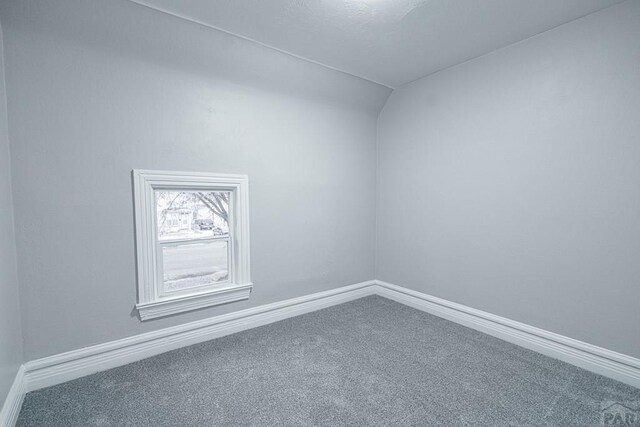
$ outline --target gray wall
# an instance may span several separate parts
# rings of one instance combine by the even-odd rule
[[[639,300],[640,258],[640,142],[640,1],[629,1],[502,50],[409,84],[393,93],[378,122],[378,178],[375,186],[375,118],[389,93],[387,89],[122,0],[103,2],[96,0],[8,0],[0,6],[4,27],[14,205],[25,356],[28,360],[194,320],[366,280],[375,277],[640,357]],[[248,173],[251,183],[252,275],[256,286],[251,300],[142,323],[136,317],[133,213],[130,171],[135,168]],[[0,399],[22,358],[13,241],[6,115],[0,110],[0,202],[2,231],[0,285]]]
[[[13,206],[11,190],[11,172],[4,76],[2,27],[0,30],[0,410],[14,379],[17,371],[22,361],[22,335],[20,322],[19,299],[17,276],[13,210]]]
[[[375,139],[377,114],[389,93],[388,89],[123,0],[15,1],[4,2],[1,12],[6,19],[7,91],[8,95],[18,258],[26,360],[32,359],[182,323],[367,280],[374,276],[375,170]],[[131,170],[135,168],[241,173],[250,175],[250,197],[252,278],[255,284],[251,300],[141,323],[133,309],[136,297],[133,212]]]
[[[634,0],[615,6],[504,49],[408,84],[395,91],[382,111],[379,121],[377,216],[377,278],[638,357],[640,353],[640,127],[640,1]]]

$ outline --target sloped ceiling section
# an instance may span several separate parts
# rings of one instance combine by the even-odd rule
[[[353,107],[377,115],[390,93],[390,89],[368,81],[325,68],[227,33],[208,28],[170,15],[127,0],[104,1],[100,0],[17,1],[0,2],[0,13],[4,19],[2,23],[5,30],[27,34],[34,32],[44,33],[51,39],[62,38],[80,46],[85,46],[114,56],[155,63],[166,69],[177,69],[199,78],[216,80],[315,101]]]
[[[131,0],[156,9],[226,31],[322,64],[393,88],[416,79],[521,40],[622,1],[618,0],[271,0],[192,0],[186,1],[164,0]]]

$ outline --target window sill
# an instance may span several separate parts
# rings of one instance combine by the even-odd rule
[[[166,300],[141,304],[136,305],[141,320],[143,321],[212,306],[248,299],[252,289],[253,285],[251,283],[244,285],[237,285],[204,293]]]

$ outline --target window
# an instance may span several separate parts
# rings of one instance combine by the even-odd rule
[[[133,170],[136,224],[138,283],[138,302],[136,306],[142,320],[155,318],[214,305],[247,299],[252,289],[249,271],[248,177],[241,175]]]

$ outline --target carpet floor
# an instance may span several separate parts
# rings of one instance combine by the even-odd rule
[[[602,401],[640,401],[639,390],[380,297],[370,296],[359,300],[170,352],[114,369],[27,394],[17,426],[429,426],[433,425],[488,426],[516,425],[581,426],[600,425]]]

